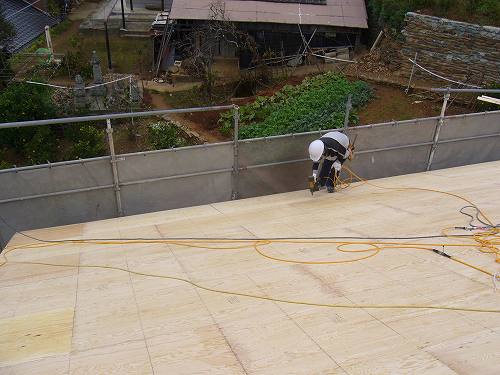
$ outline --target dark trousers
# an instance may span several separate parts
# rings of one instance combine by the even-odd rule
[[[333,162],[333,161],[326,159],[324,159],[322,163],[321,169],[319,174],[319,178],[320,186],[330,186],[334,187],[335,185],[335,181],[338,176],[338,174],[334,168],[332,168]]]

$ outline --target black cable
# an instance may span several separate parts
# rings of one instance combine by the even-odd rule
[[[214,237],[148,237],[126,238],[93,238],[77,239],[55,240],[46,240],[38,238],[17,230],[12,226],[0,215],[0,220],[9,228],[16,233],[23,236],[42,243],[78,243],[84,241],[92,242],[93,241],[166,241],[174,241],[178,240],[187,241],[191,240],[192,241],[231,241],[235,242],[244,241],[260,241],[299,240],[347,240],[351,239],[358,240],[405,240],[426,239],[437,238],[460,237],[468,237],[473,236],[468,234],[460,235],[427,235],[417,236],[395,237],[381,237],[359,236],[329,236],[307,237],[271,237],[249,238],[244,237],[240,238]]]
[[[470,229],[478,228],[480,226],[473,224],[474,220],[478,221],[479,223],[483,224],[483,227],[491,229],[500,227],[500,224],[494,225],[488,223],[482,220],[479,216],[480,214],[482,215],[479,210],[478,207],[471,205],[467,205],[462,207],[459,211],[460,213],[469,217],[470,219],[468,224]],[[464,210],[468,209],[471,208],[475,211],[475,215],[474,216],[464,211]],[[464,228],[459,228],[462,229]]]
[[[237,238],[215,237],[145,237],[123,238],[93,238],[57,240],[46,240],[32,236],[18,230],[11,225],[0,215],[0,220],[10,229],[15,233],[38,242],[47,243],[76,243],[84,241],[151,241],[173,241],[177,240],[186,241],[192,240],[193,241],[231,241],[235,242],[244,241],[260,241],[313,240],[380,240],[408,240],[459,237],[468,237],[473,236],[468,234],[442,235],[429,235],[413,236],[391,237],[355,236],[329,236],[307,237],[271,237],[249,238],[245,237]],[[459,212],[470,218],[469,227],[454,227],[457,229],[474,229],[480,227],[472,223],[475,219],[487,228],[499,228],[500,224],[494,225],[488,224],[479,218],[480,211],[476,206],[468,205],[461,208]],[[475,216],[463,211],[469,208],[475,209]]]

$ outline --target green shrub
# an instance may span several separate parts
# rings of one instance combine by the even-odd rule
[[[351,83],[344,76],[331,72],[306,79],[297,86],[286,86],[274,95],[270,97],[257,97],[253,103],[240,107],[240,130],[239,135],[242,139],[251,138],[335,128],[343,126],[347,97],[352,94],[352,102],[355,109],[360,107],[367,103],[373,95],[371,88],[364,82],[360,81]],[[222,113],[219,121],[221,125],[221,132],[229,133],[232,128],[232,113]],[[353,111],[351,119],[357,119]]]
[[[48,161],[55,160],[56,151],[56,139],[50,128],[46,126],[38,126],[36,129],[32,137],[23,145],[23,154],[31,164],[42,164]]]
[[[10,85],[4,90],[0,92],[0,122],[5,122],[42,119],[54,117],[56,114],[56,109],[51,98],[51,89],[47,87],[22,83],[16,83]]]
[[[107,149],[104,130],[96,128],[95,126],[88,124],[72,124],[65,129],[64,134],[68,140],[72,141],[73,143],[68,153],[68,159],[79,159],[96,157],[104,155]]]
[[[10,85],[0,93],[0,122],[11,122],[27,120],[36,120],[56,117],[56,110],[51,98],[51,90],[46,87],[19,83]],[[23,156],[32,163],[43,163],[49,160],[54,160],[55,150],[55,136],[50,126],[38,126],[36,127],[4,129],[0,131],[0,147],[10,147]]]
[[[173,125],[168,122],[163,121],[159,121],[149,125],[148,130],[148,140],[153,149],[167,149],[169,148],[186,146],[187,144],[186,140],[182,138],[178,129]]]

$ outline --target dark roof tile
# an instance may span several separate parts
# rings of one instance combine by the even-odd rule
[[[46,25],[52,26],[58,23],[58,19],[47,14],[32,6],[28,7],[29,3],[21,0],[1,0],[1,10],[6,20],[14,26],[16,34],[11,43],[9,49],[12,52],[17,52],[42,34]]]

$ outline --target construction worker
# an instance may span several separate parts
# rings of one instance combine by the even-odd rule
[[[339,174],[343,164],[347,159],[351,157],[352,152],[349,139],[346,134],[336,131],[327,133],[319,139],[310,143],[309,148],[309,153],[310,157],[313,162],[312,166],[314,182],[321,187],[326,186],[328,193],[334,193],[335,182]],[[318,176],[319,165],[322,160],[322,167]]]

